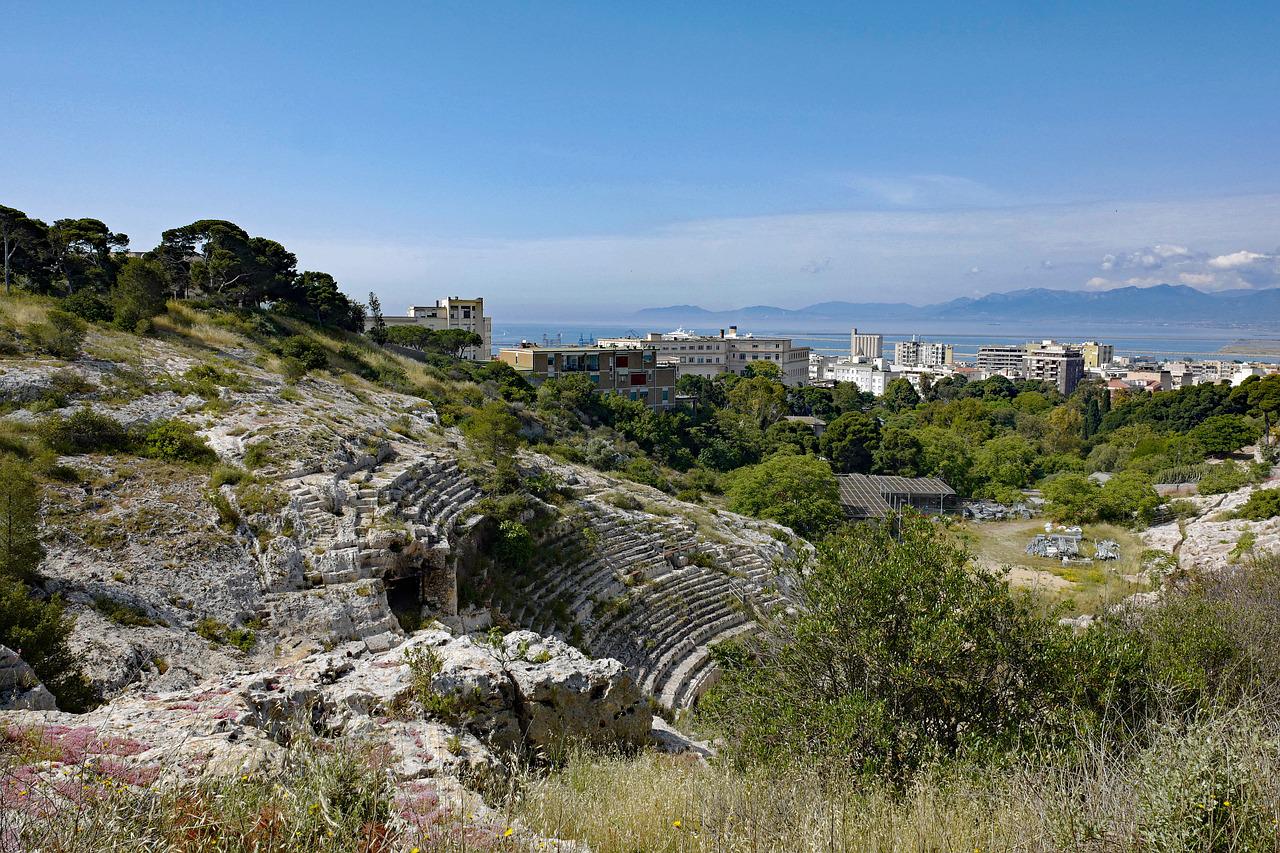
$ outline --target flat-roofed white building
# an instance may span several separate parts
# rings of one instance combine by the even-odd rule
[[[808,384],[810,376],[810,347],[795,347],[791,339],[739,333],[735,325],[717,335],[700,335],[693,331],[680,329],[667,333],[650,333],[643,337],[600,338],[597,343],[603,347],[655,347],[661,359],[676,366],[680,375],[696,375],[710,378],[725,373],[742,374],[750,364],[765,361],[776,364],[781,371],[784,384],[794,386]]]
[[[830,367],[827,374],[831,380],[839,382],[853,382],[861,392],[869,392],[877,396],[882,396],[888,384],[895,377],[883,359],[874,359],[859,358],[835,361]]]

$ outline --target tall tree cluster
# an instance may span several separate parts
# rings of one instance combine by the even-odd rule
[[[50,225],[15,208],[0,205],[0,254],[5,292],[23,291],[66,297],[82,294],[81,301],[128,302],[127,316],[136,318],[159,286],[161,299],[202,299],[218,305],[242,308],[272,306],[291,310],[316,322],[357,331],[363,330],[365,307],[342,293],[331,273],[297,270],[297,257],[274,239],[252,235],[231,221],[208,219],[164,231],[160,243],[140,259],[128,254],[129,238],[94,218],[60,218]],[[149,267],[127,267],[133,261],[146,261]]]

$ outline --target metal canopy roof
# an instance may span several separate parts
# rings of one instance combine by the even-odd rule
[[[846,474],[838,476],[839,495],[841,504],[852,517],[882,517],[912,497],[931,497],[944,498],[954,496],[955,491],[939,478],[908,478],[896,476]]]

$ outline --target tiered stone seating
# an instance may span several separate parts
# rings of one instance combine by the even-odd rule
[[[397,553],[368,544],[370,535],[380,523],[404,523],[408,539],[424,543],[424,548],[449,548],[449,535],[456,521],[479,494],[478,488],[452,460],[443,460],[433,456],[414,456],[401,459],[392,459],[342,477],[307,475],[288,484],[292,505],[304,524],[312,568],[307,577],[314,584],[335,584],[380,577],[401,558]]]

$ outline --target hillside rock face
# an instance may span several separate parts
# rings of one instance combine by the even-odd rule
[[[1174,522],[1153,527],[1143,532],[1143,542],[1149,547],[1175,554],[1180,568],[1204,572],[1220,571],[1253,555],[1280,551],[1280,517],[1257,521],[1228,518],[1229,514],[1240,508],[1255,490],[1280,487],[1280,478],[1274,477],[1258,486],[1249,486],[1224,495],[1193,497],[1201,514],[1182,523]]]
[[[0,711],[28,710],[37,711],[56,711],[56,704],[53,696],[41,682],[29,665],[14,651],[0,644]]]
[[[373,653],[356,641],[280,668],[223,676],[181,691],[158,693],[130,692],[85,715],[63,714],[35,702],[0,717],[0,739],[42,743],[44,759],[21,769],[22,788],[72,777],[87,763],[119,784],[139,786],[241,776],[279,770],[289,747],[302,739],[343,737],[347,746],[364,745],[380,756],[397,785],[397,802],[417,799],[427,784],[442,807],[456,814],[486,815],[489,808],[469,790],[499,782],[516,762],[577,741],[604,746],[648,743],[652,719],[646,699],[618,661],[590,659],[563,643],[522,631],[483,640],[435,629],[421,631],[392,651]],[[0,780],[0,802],[13,783]]]

